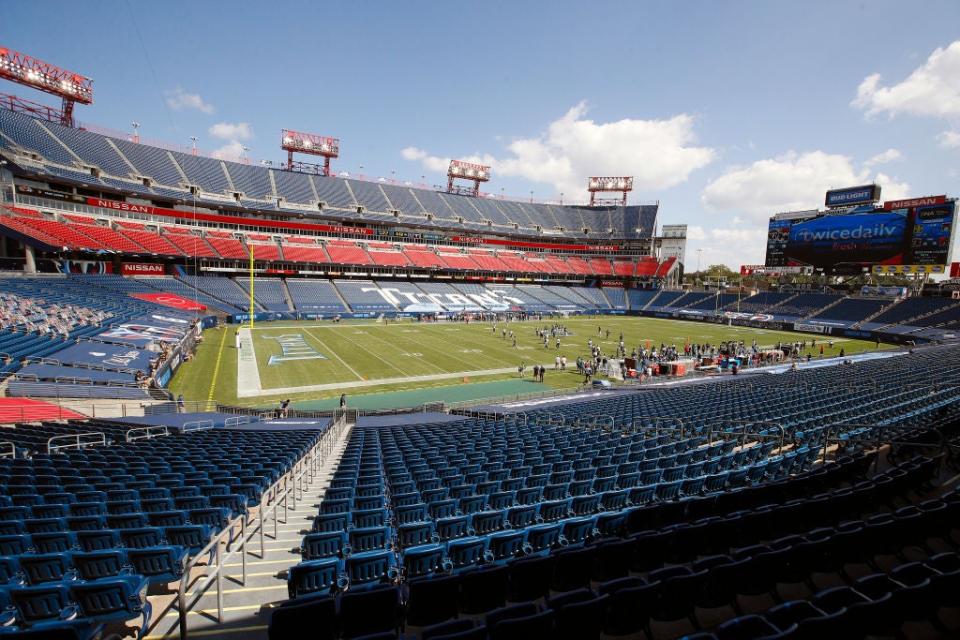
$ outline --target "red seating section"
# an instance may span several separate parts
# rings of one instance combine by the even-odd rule
[[[146,250],[140,245],[109,227],[92,224],[76,224],[73,228],[102,243],[113,250],[129,253],[142,253]]]
[[[656,277],[665,277],[670,271],[676,260],[673,256],[661,263],[656,273]]]
[[[314,263],[330,263],[330,259],[323,247],[315,244],[303,244],[290,238],[290,243],[284,243],[282,246],[284,260],[293,262]]]
[[[172,233],[168,232],[163,236],[183,254],[188,256],[209,257],[215,258],[220,257],[217,253],[204,239],[199,236],[191,234]]]
[[[274,243],[250,243],[249,245],[253,250],[255,260],[268,261],[280,261],[280,249],[278,245]]]
[[[210,245],[216,251],[224,258],[245,259],[249,259],[249,252],[243,243],[232,237],[219,237],[219,234],[213,236],[214,232],[208,232],[208,237],[206,238]]]
[[[479,268],[476,262],[468,255],[460,253],[451,253],[439,252],[439,257],[446,267],[453,269],[472,270],[478,270]]]
[[[362,248],[354,243],[348,242],[333,241],[328,243],[326,248],[332,263],[337,264],[364,265],[371,265],[373,263],[368,253]]]
[[[398,266],[402,267],[409,266],[410,262],[404,254],[396,250],[379,250],[371,248],[367,251],[375,265],[382,266]]]
[[[144,225],[139,225],[139,228],[125,228],[130,226],[126,224],[117,232],[141,246],[148,252],[160,255],[180,256],[187,255],[165,237],[154,231],[147,230]]]
[[[442,268],[445,266],[443,262],[436,253],[424,248],[407,248],[403,251],[413,266],[424,268]]]
[[[594,274],[599,275],[614,275],[612,266],[609,260],[605,258],[593,257],[590,261],[591,268]]]
[[[44,244],[52,246],[62,246],[62,241],[58,238],[36,229],[24,223],[22,217],[10,216],[0,217],[0,225],[6,227],[23,235],[34,239]]]
[[[326,240],[326,245],[318,243],[318,238],[303,236],[283,236],[279,245],[274,234],[250,233],[238,238],[235,232],[223,230],[203,230],[204,236],[192,233],[189,227],[168,227],[161,233],[152,226],[134,220],[114,220],[111,227],[106,219],[63,213],[58,221],[30,208],[3,206],[0,210],[0,225],[46,245],[70,249],[96,251],[105,249],[129,254],[150,253],[158,255],[247,260],[251,246],[256,260],[322,264],[366,265],[383,267],[437,269],[535,274],[566,274],[647,278],[667,276],[675,264],[676,258],[669,258],[662,262],[651,256],[628,258],[585,257],[481,248],[469,248],[463,251],[442,247],[438,249],[419,245],[378,242],[359,243],[349,240]]]
[[[582,275],[593,275],[593,271],[589,263],[578,256],[569,256],[566,260],[568,267],[570,268],[572,273]]]

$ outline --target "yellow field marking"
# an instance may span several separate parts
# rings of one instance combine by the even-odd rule
[[[209,402],[213,401],[216,387],[217,380],[221,364],[222,356],[227,334],[227,330],[224,328],[223,334],[221,339],[212,377],[207,400]]]

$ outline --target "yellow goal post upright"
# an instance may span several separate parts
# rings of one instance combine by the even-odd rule
[[[254,327],[254,315],[255,311],[254,296],[254,252],[253,245],[248,245],[249,253],[249,327],[252,331]]]

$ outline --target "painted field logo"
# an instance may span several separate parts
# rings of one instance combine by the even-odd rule
[[[303,335],[299,334],[288,334],[277,336],[265,336],[269,339],[278,340],[282,350],[282,355],[271,355],[267,365],[274,365],[286,361],[320,359],[327,359],[304,341]]]

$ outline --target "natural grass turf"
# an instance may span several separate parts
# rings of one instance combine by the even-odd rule
[[[561,339],[561,350],[556,349],[553,339],[545,350],[535,334],[536,327],[552,324],[552,320],[499,323],[495,335],[489,323],[420,323],[409,321],[392,322],[386,325],[373,321],[334,324],[330,322],[295,322],[259,323],[254,328],[254,342],[261,383],[266,391],[261,399],[236,398],[237,354],[234,345],[235,324],[207,331],[194,359],[180,367],[169,386],[174,394],[182,393],[187,400],[208,400],[218,355],[221,361],[212,399],[229,404],[269,405],[286,396],[296,401],[338,397],[343,391],[351,395],[441,387],[457,383],[500,380],[516,376],[516,367],[523,361],[530,370],[535,363],[547,365],[546,385],[553,388],[575,388],[581,381],[573,364],[578,356],[588,357],[590,338],[607,353],[614,353],[621,330],[628,352],[638,345],[682,345],[686,342],[715,344],[732,338],[750,344],[755,338],[760,345],[816,339],[819,347],[808,350],[817,358],[821,341],[826,346],[827,336],[676,320],[622,316],[587,316],[557,320],[575,335]],[[268,391],[285,387],[493,369],[510,368],[510,373],[432,381],[389,384],[361,388],[299,394]],[[288,361],[268,366],[269,356],[283,353],[278,342],[269,337],[302,333],[306,343],[325,356],[325,360]],[[842,348],[849,354],[875,349],[875,342],[834,337],[834,349],[825,348],[825,356],[836,356]],[[552,372],[555,355],[565,355],[568,360],[568,373]],[[517,347],[500,335],[503,327],[516,332]],[[228,333],[220,349],[224,330]]]

